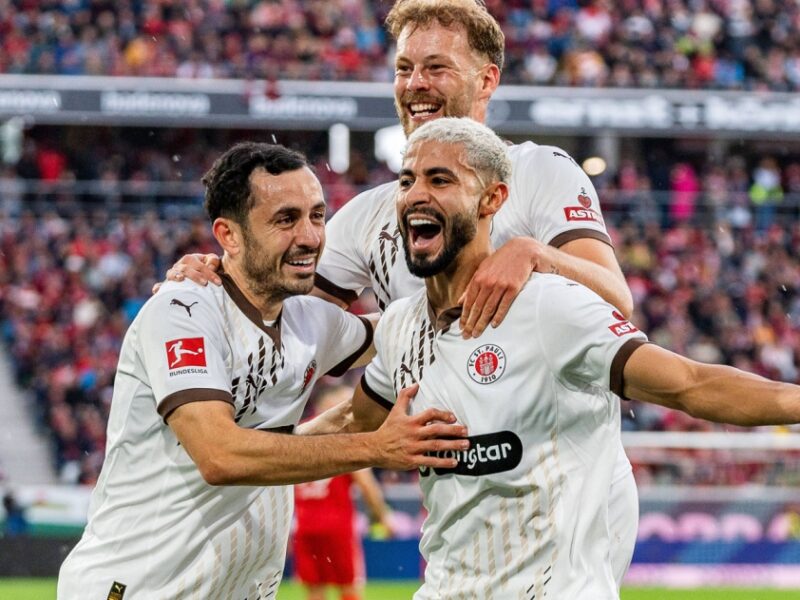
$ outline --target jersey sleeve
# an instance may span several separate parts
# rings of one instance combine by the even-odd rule
[[[520,155],[514,165],[514,190],[524,204],[521,211],[525,216],[532,237],[556,248],[574,239],[589,238],[597,239],[610,245],[611,241],[606,229],[597,193],[587,174],[565,151],[553,146],[536,146],[532,144],[523,144],[519,149]]]
[[[377,326],[375,333],[375,343],[376,353],[372,360],[367,366],[361,381],[365,393],[373,400],[390,411],[396,400],[395,391],[390,373],[386,366],[388,358],[388,349],[385,342],[387,324],[385,323],[386,317],[384,317]]]
[[[320,319],[319,330],[325,332],[325,336],[320,345],[317,354],[317,359],[321,373],[337,377],[345,374],[352,365],[370,346],[373,340],[373,326],[367,319],[351,314],[328,302],[317,299],[313,299],[312,313]]]
[[[540,296],[537,306],[537,320],[542,350],[557,377],[569,385],[579,388],[592,386],[611,391],[622,398],[624,386],[622,375],[625,364],[634,350],[647,341],[646,336],[627,320],[613,307],[588,288],[559,277],[548,285],[546,293]]]
[[[326,225],[326,244],[318,265],[314,284],[320,289],[350,304],[356,300],[364,289],[371,284],[367,259],[359,242],[363,239],[364,210],[369,191],[358,195],[336,212]]]
[[[143,312],[141,321],[137,331],[140,338],[141,358],[149,384],[152,389],[158,412],[164,419],[179,406],[190,402],[210,400],[221,400],[233,403],[230,384],[230,375],[226,359],[228,344],[224,331],[221,312],[210,294],[188,289],[163,291],[152,299],[150,305]]]

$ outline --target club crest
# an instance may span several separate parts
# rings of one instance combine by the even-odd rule
[[[468,360],[467,369],[469,375],[472,380],[480,384],[489,384],[498,380],[504,372],[506,367],[506,357],[504,352],[500,347],[493,344],[487,344],[478,347],[471,354]]]

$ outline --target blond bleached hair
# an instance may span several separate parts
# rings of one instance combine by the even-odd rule
[[[495,132],[483,124],[466,117],[442,117],[426,123],[411,133],[407,140],[406,151],[414,145],[427,141],[431,141],[461,146],[462,156],[466,163],[476,171],[483,184],[497,181],[510,183],[512,168],[506,145]]]
[[[475,51],[485,56],[502,71],[504,60],[504,35],[496,19],[490,15],[484,3],[480,0],[397,0],[386,18],[386,28],[395,41],[406,26],[425,28],[435,22],[446,28],[462,26],[467,33],[469,45]]]

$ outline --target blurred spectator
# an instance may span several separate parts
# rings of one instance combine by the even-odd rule
[[[3,498],[3,507],[5,515],[4,522],[3,535],[7,537],[14,537],[24,535],[28,532],[28,522],[25,513],[25,509],[17,500],[13,492],[9,490],[4,493]]]
[[[753,182],[749,191],[749,197],[755,209],[756,228],[760,231],[764,231],[774,222],[777,206],[783,199],[783,191],[781,181],[781,175],[776,161],[770,157],[764,157],[753,172]]]
[[[283,79],[389,80],[392,48],[381,22],[389,5],[361,0],[311,0],[232,2],[193,0],[179,5],[171,2],[143,1],[40,3],[34,19],[28,2],[16,0],[0,3],[0,73],[73,74],[243,78],[267,78],[277,70]],[[588,86],[625,86],[797,91],[800,87],[800,46],[797,39],[800,6],[795,0],[779,0],[758,3],[705,0],[673,0],[667,4],[645,0],[602,0],[504,3],[494,0],[486,4],[506,32],[508,44],[504,82]]]

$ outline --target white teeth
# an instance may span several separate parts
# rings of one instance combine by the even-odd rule
[[[304,259],[306,260],[290,261],[288,263],[294,266],[306,266],[311,265],[314,261],[314,259]]]
[[[438,106],[434,104],[428,103],[416,103],[410,105],[410,108],[413,113],[424,112],[434,112],[438,110]]]
[[[409,226],[433,225],[439,225],[436,221],[431,219],[417,218],[409,219]]]

